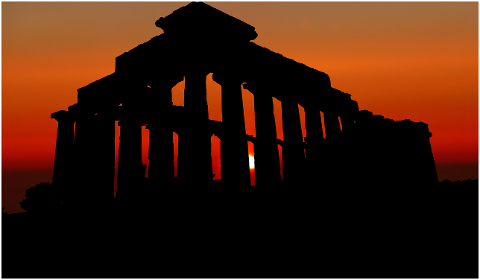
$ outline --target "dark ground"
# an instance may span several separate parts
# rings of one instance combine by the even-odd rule
[[[285,188],[254,188],[234,189],[211,187],[181,188],[163,189],[158,198],[150,198],[136,205],[115,201],[110,210],[100,213],[59,213],[43,216],[27,213],[2,215],[2,278],[71,278],[107,277],[120,278],[165,277],[194,278],[198,277],[221,278],[239,277],[338,278],[378,277],[421,278],[478,278],[478,180],[451,183],[445,182],[429,187],[407,186],[402,188],[343,186],[317,188],[307,187]]]

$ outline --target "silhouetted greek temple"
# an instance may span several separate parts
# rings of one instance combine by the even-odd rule
[[[77,103],[51,115],[58,123],[53,182],[58,185],[78,184],[91,199],[111,198],[115,174],[115,126],[117,120],[120,129],[117,197],[135,196],[137,186],[145,179],[145,166],[142,160],[142,125],[149,129],[148,182],[159,186],[172,184],[174,180],[174,132],[178,134],[178,181],[199,186],[212,181],[211,136],[215,135],[221,140],[221,181],[226,186],[251,186],[248,155],[248,140],[254,144],[256,186],[267,186],[280,184],[316,187],[350,184],[369,184],[421,182],[426,184],[438,182],[430,141],[431,134],[426,123],[407,120],[395,121],[359,108],[350,95],[332,87],[328,75],[251,42],[257,37],[255,28],[202,2],[193,2],[154,23],[165,32],[125,53],[116,58],[115,72],[79,89]],[[209,120],[207,99],[206,76],[211,73],[221,88],[222,122]],[[246,135],[242,92],[242,87],[254,95],[256,137]],[[277,139],[273,107],[273,97],[281,101],[284,141]],[[172,88],[184,79],[184,107],[172,105]],[[303,138],[298,104],[305,110],[306,138]],[[281,177],[278,144],[282,145],[283,177]]]

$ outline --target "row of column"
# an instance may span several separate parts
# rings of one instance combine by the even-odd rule
[[[113,197],[105,187],[113,183],[115,155],[115,126],[116,114],[110,110],[92,113],[76,104],[69,109],[75,116],[67,116],[70,112],[60,111],[51,115],[59,122],[53,179],[56,183],[71,180],[73,176],[70,166],[74,163],[80,188],[90,194],[94,193],[101,197]],[[187,124],[179,140],[179,166],[178,177],[187,183],[201,185],[212,180],[211,133],[208,129],[208,106],[206,98],[206,78],[209,72],[192,70],[185,75],[185,87],[184,108]],[[224,128],[221,139],[221,168],[222,180],[226,185],[247,186],[251,185],[241,86],[243,81],[230,76],[215,73],[212,78],[222,86],[222,123]],[[305,107],[305,124],[307,132],[307,150],[303,139],[298,104],[293,100],[282,100],[282,115],[284,140],[283,145],[283,182],[293,184],[318,169],[322,143],[324,139],[321,116],[316,107]],[[172,89],[176,83],[152,83],[148,100],[147,111],[149,135],[149,181],[156,185],[163,183],[170,184],[174,177],[174,158],[172,112]],[[281,182],[279,155],[273,106],[273,99],[266,89],[246,84],[243,86],[254,94],[256,137],[254,148],[256,182],[258,186],[275,185]],[[141,129],[144,123],[136,117],[135,103],[123,102],[122,107],[123,114],[120,118],[120,134],[117,196],[129,196],[139,179],[144,178],[145,170],[141,157]],[[340,134],[339,116],[325,111],[324,116],[325,130],[329,139],[336,139]],[[343,130],[352,125],[342,120]],[[75,160],[71,160],[73,153]]]
[[[58,121],[57,141],[56,146],[53,176],[52,180],[62,193],[69,205],[82,205],[89,204],[105,205],[105,199],[112,198],[112,189],[105,186],[113,186],[115,170],[115,119],[109,111],[94,114],[76,104],[65,111],[54,112],[51,116]]]

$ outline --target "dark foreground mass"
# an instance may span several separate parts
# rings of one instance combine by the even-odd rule
[[[92,278],[191,277],[266,277],[313,278],[392,277],[427,277],[478,278],[478,180],[452,183],[444,182],[430,187],[408,186],[400,188],[353,186],[348,187],[336,186],[317,188],[310,186],[235,189],[218,186],[164,188],[158,195],[137,202],[113,201],[107,211],[89,213],[87,208],[79,212],[62,211],[45,215],[27,213],[2,215],[2,278],[69,277]]]

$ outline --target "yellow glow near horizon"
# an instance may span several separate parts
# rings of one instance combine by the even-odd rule
[[[255,168],[254,165],[254,157],[251,155],[249,155],[249,163],[250,169],[254,169]]]

